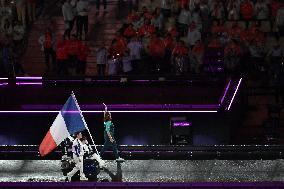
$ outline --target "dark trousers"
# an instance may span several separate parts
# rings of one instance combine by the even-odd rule
[[[83,27],[84,28],[85,36],[88,34],[88,16],[78,16],[77,19],[77,35],[80,40],[82,36]]]
[[[105,74],[106,65],[104,64],[97,64],[97,72],[99,76],[104,76]]]
[[[55,53],[53,49],[51,48],[45,48],[44,51],[45,59],[45,63],[47,67],[48,72],[50,69],[50,64],[49,66],[50,59],[51,57],[52,67],[53,71],[56,70],[55,57]]]
[[[68,28],[65,30],[64,34],[65,38],[67,36],[70,40],[70,37],[72,30],[73,29],[75,20],[71,20],[73,21],[65,21],[65,24],[68,24]]]
[[[141,69],[142,71],[141,67],[140,63],[141,65],[141,60],[137,59],[133,60],[131,62],[133,70],[134,75],[135,74],[137,74],[141,73]]]
[[[79,60],[77,61],[76,72],[77,74],[81,74],[84,75],[86,70],[86,61]]]
[[[14,62],[14,66],[15,74],[25,74],[25,72],[22,65],[18,62]]]
[[[65,60],[58,60],[60,59],[57,60],[58,72],[57,71],[58,75],[68,75],[68,71],[67,66],[68,60],[67,59]]]
[[[110,141],[108,136],[106,132],[104,134],[104,141],[105,139],[104,145],[101,151],[100,150],[100,154],[101,158],[102,156],[109,146],[112,145],[113,151],[116,159],[117,159],[119,158],[117,145],[115,140],[112,144]]]
[[[96,7],[98,11],[100,8],[101,0],[96,0]],[[103,1],[104,11],[107,7],[107,1],[106,0],[102,0]]]

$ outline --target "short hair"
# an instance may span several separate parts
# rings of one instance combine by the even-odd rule
[[[76,138],[78,134],[82,132],[76,132],[75,131],[74,135]]]

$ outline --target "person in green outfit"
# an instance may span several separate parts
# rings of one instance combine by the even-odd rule
[[[102,157],[102,156],[106,150],[111,144],[113,149],[113,150],[116,160],[116,161],[120,162],[124,162],[125,160],[118,155],[118,150],[116,142],[114,136],[114,125],[112,121],[111,113],[107,111],[107,107],[104,103],[105,108],[104,117],[104,141],[105,139],[104,145],[100,152],[100,156]]]

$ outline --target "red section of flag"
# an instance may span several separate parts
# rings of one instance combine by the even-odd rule
[[[46,155],[52,151],[57,147],[57,145],[54,140],[51,134],[50,130],[49,130],[43,140],[39,147],[39,151],[41,156],[45,156]]]

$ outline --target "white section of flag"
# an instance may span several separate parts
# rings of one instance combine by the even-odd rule
[[[68,131],[63,117],[60,111],[59,114],[57,116],[50,129],[50,134],[51,132],[52,137],[57,145],[58,145],[70,135]]]

